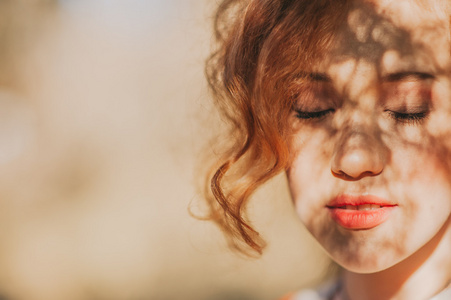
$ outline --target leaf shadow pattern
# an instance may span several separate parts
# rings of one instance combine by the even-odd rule
[[[436,51],[446,51],[449,56],[449,46],[442,43],[450,35],[449,28],[443,28],[443,22],[430,23],[413,31],[400,25],[378,11],[373,4],[367,3],[365,7],[350,8],[347,21],[342,25],[340,34],[336,37],[330,61],[326,61],[324,65],[342,65],[352,60],[354,68],[344,84],[335,92],[342,101],[361,109],[364,113],[365,118],[357,123],[348,121],[353,117],[348,115],[327,125],[311,125],[323,135],[328,137],[321,150],[321,161],[330,161],[332,148],[335,152],[343,146],[340,141],[348,142],[349,136],[353,137],[371,134],[370,139],[381,143],[381,151],[385,153],[386,165],[391,166],[376,176],[368,176],[351,182],[347,180],[336,180],[333,186],[325,187],[327,191],[340,191],[350,187],[357,191],[366,191],[376,187],[388,191],[388,196],[401,204],[408,203],[404,209],[414,222],[425,222],[419,218],[420,211],[433,205],[435,197],[449,197],[433,190],[433,184],[429,187],[423,187],[426,194],[422,195],[414,194],[417,189],[413,184],[418,182],[433,183],[433,175],[446,179],[440,183],[445,191],[451,190],[451,127],[447,117],[451,116],[451,98],[449,90],[449,62],[440,58]],[[432,101],[431,107],[435,114],[419,125],[409,125],[401,123],[386,127],[386,121],[380,121],[374,111],[377,104],[361,105],[367,95],[377,82],[370,83],[356,93],[352,83],[361,79],[363,73],[359,66],[371,66],[372,72],[369,76],[379,79],[385,77],[387,61],[391,57],[395,57],[401,67],[396,71],[424,71],[433,73],[435,82],[427,89],[433,89],[432,85],[437,84],[447,91],[440,99]],[[384,253],[389,257],[405,257],[405,247],[415,242],[415,231],[397,227],[380,243],[372,243],[370,234],[363,231],[357,233],[345,231],[335,225],[324,226],[324,218],[311,219],[312,224],[309,229],[327,250],[341,253],[345,261],[370,258],[359,258],[355,255],[360,249],[372,247],[379,253]],[[402,263],[405,270],[410,270],[398,279],[404,281],[427,260],[443,236],[446,229],[450,227],[451,222],[449,218],[443,221],[430,244],[422,247],[413,255]],[[310,136],[302,136],[302,127],[298,128],[302,143],[296,151],[302,152],[302,147],[310,142]],[[397,102],[399,107],[409,107],[409,97],[398,97]],[[372,125],[371,133],[363,132],[362,127],[367,128]],[[322,207],[316,212],[312,212],[311,216],[318,216]],[[417,197],[423,197],[423,204],[416,201]],[[383,101],[383,93],[378,97],[378,101]],[[316,175],[323,170],[312,170]],[[434,173],[424,172],[431,169]],[[432,219],[436,216],[428,216]]]

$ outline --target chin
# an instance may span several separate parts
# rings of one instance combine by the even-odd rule
[[[355,273],[364,274],[368,274],[380,272],[390,268],[396,264],[396,262],[390,262],[385,259],[382,262],[381,259],[368,258],[366,259],[345,259],[347,260],[334,259],[340,266],[348,271]]]
[[[365,241],[365,239],[361,239],[360,241],[347,240],[347,242],[340,245],[334,244],[322,244],[332,259],[343,268],[351,272],[365,274],[375,273],[383,271],[397,265],[409,257],[409,251],[395,247],[387,248],[376,245],[371,241]]]

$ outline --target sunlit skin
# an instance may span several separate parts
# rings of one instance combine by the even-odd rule
[[[323,59],[310,70],[307,84],[294,106],[292,120],[296,129],[293,152],[296,156],[287,172],[290,189],[297,211],[303,223],[334,260],[344,268],[342,298],[354,300],[377,299],[429,299],[449,285],[451,278],[451,117],[450,43],[449,13],[443,1],[355,1],[342,27],[338,29],[335,40]],[[331,217],[330,202],[340,196],[351,198],[376,197],[390,203],[391,210],[378,222],[351,222],[350,228]]]

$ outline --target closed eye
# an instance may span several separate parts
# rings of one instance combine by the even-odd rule
[[[320,111],[316,111],[312,112],[303,111],[296,109],[295,112],[296,112],[296,116],[297,118],[306,120],[313,119],[320,119],[334,112],[336,110],[332,109],[329,109]]]
[[[400,123],[409,124],[416,124],[420,123],[426,119],[428,115],[429,111],[425,111],[412,113],[408,113],[393,111],[387,110],[388,113],[391,118]]]

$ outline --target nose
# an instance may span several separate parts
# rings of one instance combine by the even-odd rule
[[[375,176],[381,173],[385,167],[387,154],[386,147],[376,135],[367,132],[351,131],[343,134],[335,148],[331,164],[331,170],[333,175],[341,179],[353,181],[369,176]]]

